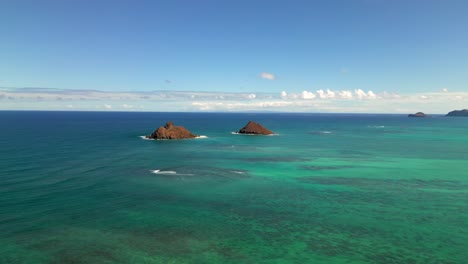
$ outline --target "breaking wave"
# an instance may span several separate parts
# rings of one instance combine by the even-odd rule
[[[151,173],[161,175],[194,175],[190,173],[178,173],[175,171],[167,170],[169,171],[155,170],[150,170]]]
[[[141,139],[146,140],[168,140],[166,139],[156,139],[148,138],[145,136],[139,136]],[[208,136],[202,135],[195,137],[195,139],[204,139],[208,138]]]
[[[231,132],[231,134],[235,135],[239,135],[254,136],[258,136],[258,134],[250,134],[235,132]],[[267,136],[277,136],[281,135],[279,134],[273,133],[275,134],[264,135]]]

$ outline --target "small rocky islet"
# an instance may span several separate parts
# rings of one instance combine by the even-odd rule
[[[184,139],[196,138],[197,136],[182,126],[175,126],[173,122],[169,120],[165,125],[160,127],[157,129],[151,134],[146,136],[147,139]]]
[[[422,112],[418,112],[414,114],[409,114],[408,117],[428,117],[430,116]]]
[[[255,122],[251,121],[249,121],[246,125],[237,132],[239,134],[259,135],[270,135],[274,133],[261,125]]]

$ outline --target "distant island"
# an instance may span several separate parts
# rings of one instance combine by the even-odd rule
[[[252,121],[249,121],[245,126],[238,131],[239,134],[243,134],[260,135],[269,135],[274,133],[261,125]]]
[[[450,112],[445,116],[460,117],[468,117],[468,109],[464,109],[462,110],[455,110]]]
[[[168,121],[165,126],[160,127],[154,131],[151,135],[146,136],[146,138],[151,139],[184,139],[195,138],[198,136],[193,134],[190,131],[185,128],[181,126],[175,126],[172,121]]]
[[[424,114],[426,113],[420,112],[418,112],[414,114],[409,114],[408,117],[429,117],[429,115]]]

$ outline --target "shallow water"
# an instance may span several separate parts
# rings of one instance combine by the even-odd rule
[[[156,113],[14,112],[0,111],[0,263],[464,263],[468,257],[468,195],[468,119],[439,117],[415,119],[400,115],[240,114]],[[176,141],[143,140],[140,136],[148,134],[169,120],[207,138]],[[275,136],[248,136],[231,134],[250,120],[257,121],[279,135]]]

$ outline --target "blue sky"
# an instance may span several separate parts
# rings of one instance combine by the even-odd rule
[[[375,93],[366,99],[384,99],[393,94],[426,100],[437,97],[434,93],[453,93],[453,98],[458,98],[461,108],[467,102],[464,93],[468,91],[468,1],[400,1],[396,0],[288,1],[38,1],[0,0],[0,87],[11,90],[27,87],[84,90],[97,90],[109,93],[157,91],[178,91],[220,93],[209,100],[214,104],[223,103],[223,94],[236,92],[257,95],[246,100],[261,100],[334,99],[335,111],[352,111],[345,95],[336,100],[340,91],[350,91],[355,99],[363,100],[358,90]],[[2,98],[15,97],[4,93],[0,97],[0,109],[19,108],[48,108],[34,102],[5,102]],[[180,109],[195,102],[191,95],[180,99]],[[328,97],[317,91],[328,89],[335,94]],[[376,107],[361,110],[376,112],[388,110]],[[311,105],[307,110],[327,111]],[[138,105],[137,100],[122,104]],[[102,105],[102,98],[93,98]],[[439,105],[443,112],[448,105]],[[268,99],[261,94],[272,94]],[[178,110],[177,105],[167,110]],[[80,109],[88,109],[92,106],[84,106]],[[292,111],[296,108],[285,108]]]

